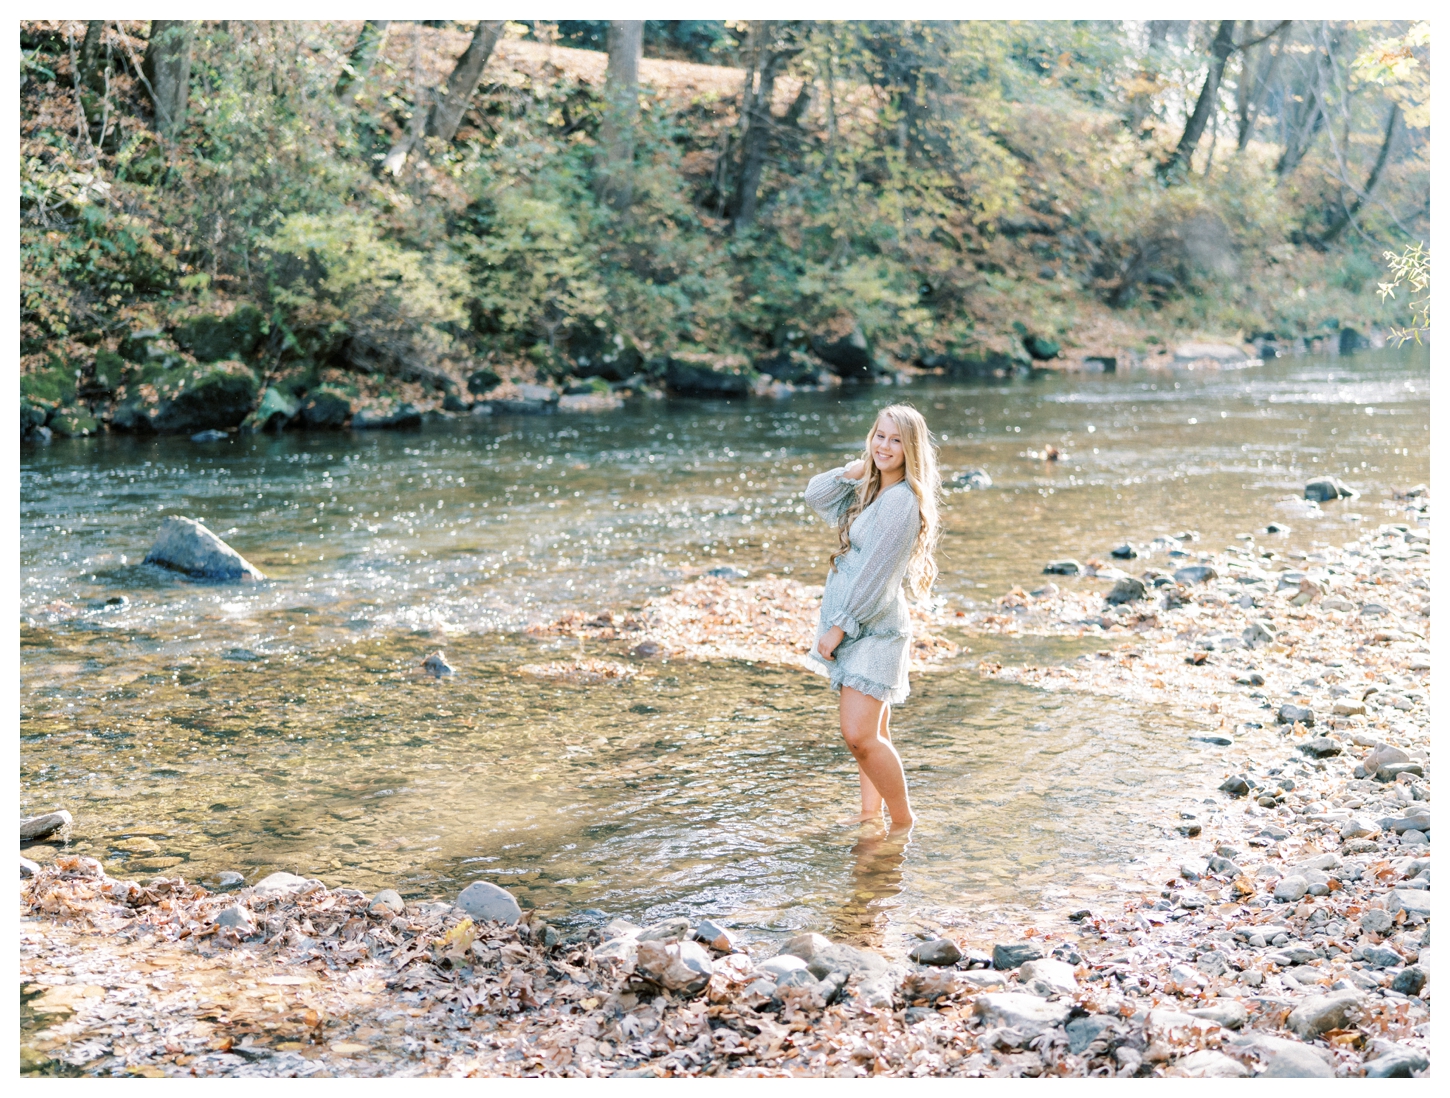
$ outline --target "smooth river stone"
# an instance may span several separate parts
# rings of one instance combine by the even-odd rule
[[[487,881],[475,881],[463,890],[457,900],[457,906],[464,910],[475,922],[494,921],[511,925],[517,923],[522,914],[521,909],[511,893]]]
[[[221,580],[239,580],[254,581],[266,579],[265,575],[201,523],[193,519],[172,515],[164,520],[156,538],[143,563],[154,564],[198,578]]]

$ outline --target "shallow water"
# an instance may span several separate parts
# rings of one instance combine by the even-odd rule
[[[556,916],[587,907],[643,919],[681,912],[725,917],[755,936],[804,928],[897,942],[917,918],[1014,905],[1058,907],[1113,885],[1175,807],[1209,795],[1218,780],[1213,749],[1188,743],[1198,717],[981,681],[975,660],[1070,658],[1103,642],[976,640],[952,668],[918,678],[894,720],[922,823],[903,851],[831,825],[854,801],[854,768],[834,732],[834,698],[816,677],[746,664],[645,663],[633,681],[592,687],[545,683],[518,674],[520,664],[581,653],[622,658],[622,649],[526,636],[520,628],[570,610],[632,606],[719,562],[821,582],[831,539],[799,501],[805,478],[850,456],[880,403],[905,397],[928,414],[949,471],[987,468],[995,487],[947,497],[940,593],[960,608],[1039,579],[1048,558],[1102,556],[1117,543],[1195,528],[1212,549],[1247,531],[1282,555],[1354,536],[1353,514],[1372,526],[1402,516],[1389,491],[1428,479],[1428,363],[1423,351],[1275,362],[1250,370],[917,385],[733,402],[643,401],[615,415],[480,419],[413,432],[262,437],[199,445],[182,438],[72,440],[21,454],[21,807],[28,812],[64,804],[78,817],[73,843],[126,873],[296,870],[335,883],[436,897],[485,875]],[[272,578],[250,588],[191,583],[139,563],[163,514],[200,517]],[[1342,476],[1365,494],[1311,519],[1272,505],[1323,472]],[[460,674],[441,684],[418,674],[417,662],[441,645]],[[1051,443],[1067,455],[1053,467],[1026,455]],[[150,836],[157,850],[123,853],[114,842]],[[1269,516],[1291,523],[1290,535],[1264,536]]]

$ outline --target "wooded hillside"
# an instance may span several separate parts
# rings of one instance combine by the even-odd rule
[[[1383,252],[1429,236],[1428,28],[1401,22],[1232,22],[484,23],[22,22],[21,119],[22,417],[82,429],[179,430],[251,421],[340,425],[373,397],[458,409],[512,381],[601,387],[643,380],[703,391],[738,392],[759,370],[790,382],[826,369],[849,380],[905,367],[979,371],[1088,351],[1114,355],[1197,334],[1294,342],[1406,321],[1400,302],[1379,300]],[[255,417],[268,390],[282,412]]]

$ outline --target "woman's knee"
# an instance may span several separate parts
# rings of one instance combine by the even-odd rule
[[[843,725],[841,732],[843,738],[849,750],[858,758],[865,757],[869,752],[871,748],[879,739],[876,727],[847,726]]]

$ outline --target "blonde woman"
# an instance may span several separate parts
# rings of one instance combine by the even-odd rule
[[[825,587],[816,644],[811,656],[827,668],[833,686],[840,690],[840,717],[842,736],[858,763],[861,793],[860,823],[879,818],[885,803],[894,833],[910,828],[914,822],[903,767],[889,735],[890,706],[907,698],[911,638],[906,593],[921,599],[930,589],[937,573],[934,556],[939,527],[937,503],[940,485],[933,440],[921,414],[907,405],[891,405],[878,413],[860,459],[812,478],[805,492],[806,503],[838,532],[838,544]]]

